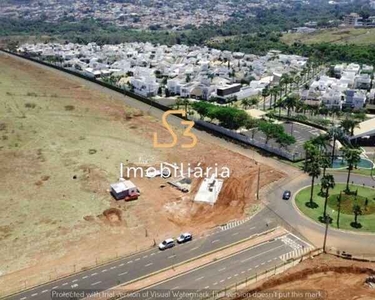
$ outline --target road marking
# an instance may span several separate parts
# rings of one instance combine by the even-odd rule
[[[218,238],[217,240],[215,240],[211,242],[212,244],[220,241]]]
[[[232,277],[231,276],[226,279],[230,280]]]
[[[225,267],[221,269],[219,269],[219,272],[223,271],[227,268]]]
[[[135,261],[139,261],[140,259],[141,258],[136,258]]]
[[[116,269],[116,266],[114,266],[110,268],[111,270]]]
[[[170,259],[176,257],[176,255],[172,255],[167,258]]]
[[[193,251],[199,248],[200,247],[195,247],[190,250],[191,251]]]
[[[129,272],[125,271],[127,272],[119,273],[118,276],[121,276],[127,274]]]
[[[71,289],[72,288],[78,287],[78,284],[75,284],[71,285]]]
[[[245,272],[246,271],[241,271],[241,274],[244,274]]]
[[[62,286],[65,286],[69,283],[63,283]]]
[[[252,269],[253,268],[249,268],[248,271],[251,271]]]
[[[207,286],[203,289],[208,289],[210,287],[208,286]]]
[[[49,291],[48,290],[44,290],[40,293],[44,293]]]
[[[148,263],[150,264],[146,264],[145,267],[147,267],[153,265],[153,263]]]
[[[216,282],[212,285],[217,285],[219,283]]]
[[[102,273],[107,272],[107,269],[105,269],[101,271]]]
[[[256,265],[255,268],[258,268],[259,266],[260,265]]]
[[[273,261],[271,260],[271,258],[269,261],[268,259],[268,263]]]
[[[173,287],[171,290],[174,290],[180,287],[178,286]]]
[[[54,287],[51,288],[54,289],[58,288],[58,286],[54,286]]]
[[[238,273],[233,276],[236,277],[239,275],[239,274]]]
[[[101,281],[97,281],[99,282],[96,282],[90,285],[93,286],[101,283]]]
[[[77,279],[76,279],[71,282],[73,283],[78,281],[78,279]]]
[[[124,263],[123,263],[118,266],[120,267],[124,266]]]
[[[130,261],[128,261],[127,264],[129,264],[133,262],[132,260]]]
[[[203,279],[205,277],[203,276],[198,278],[194,281],[198,281]]]
[[[97,275],[97,273],[92,273],[91,276],[93,276]]]
[[[35,293],[30,296],[33,297],[39,294],[37,293]]]
[[[23,297],[21,298],[20,299],[20,300],[24,300],[28,297]]]
[[[154,253],[149,254],[152,256],[156,254]]]
[[[264,265],[265,263],[266,262],[262,262],[261,265]]]
[[[83,276],[82,279],[84,279],[88,278],[88,276]]]
[[[145,255],[144,257],[143,255],[143,259],[147,258],[148,256],[149,255]]]
[[[225,281],[226,280],[224,279],[219,282],[221,283]]]
[[[239,234],[239,232],[235,232],[237,233],[233,233],[232,236],[235,236]]]
[[[241,263],[243,263],[256,257],[260,256],[264,254],[275,250],[281,248],[285,246],[283,245],[276,247],[272,249],[265,251],[254,256],[248,258],[241,261]]]

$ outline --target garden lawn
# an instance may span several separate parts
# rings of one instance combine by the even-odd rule
[[[358,194],[357,201],[354,200],[355,196],[352,196],[352,205],[349,198],[343,195],[342,200],[339,229],[342,229],[356,231],[375,232],[375,212],[373,213],[375,205],[375,189],[354,185],[350,186],[351,191],[356,191],[358,188]],[[295,198],[295,202],[300,211],[318,223],[322,224],[318,219],[323,215],[324,205],[324,197],[320,196],[320,185],[316,185],[314,188],[314,194],[313,198],[318,207],[313,209],[306,206],[306,203],[310,200],[311,187],[305,188],[298,193]],[[337,228],[337,208],[334,202],[334,195],[338,196],[340,192],[344,190],[346,186],[345,184],[336,184],[335,188],[330,191],[329,202],[327,206],[327,212],[333,220],[330,226]],[[354,220],[354,215],[351,208],[355,204],[360,204],[363,214],[358,216],[358,222],[363,226],[357,230],[350,225]],[[365,210],[364,201],[367,197],[368,203],[367,210]]]

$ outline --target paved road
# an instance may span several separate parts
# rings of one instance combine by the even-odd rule
[[[52,289],[68,288],[73,289],[96,289],[101,290],[110,288],[119,284],[127,282],[151,273],[209,252],[234,243],[277,226],[281,221],[275,217],[271,211],[267,210],[263,210],[248,221],[242,224],[239,222],[233,222],[216,230],[208,236],[197,239],[187,244],[177,246],[171,249],[164,251],[160,251],[156,248],[151,249],[133,256],[110,263],[92,270],[86,271],[70,277],[53,282],[47,284],[21,293],[8,298],[13,300],[46,299],[50,299],[50,294]]]
[[[268,195],[263,202],[281,218],[285,220],[292,227],[313,243],[317,247],[322,247],[324,231],[324,226],[308,219],[297,211],[292,201],[281,201],[279,200],[284,190],[291,190],[293,195],[301,188],[311,185],[311,178],[306,175],[302,175],[292,179],[288,178],[279,183]],[[375,239],[375,235],[364,233],[351,233],[333,229],[329,229],[327,244],[327,248],[334,248],[354,254],[369,256],[374,256]],[[356,184],[370,186],[375,186],[375,182],[372,178],[363,176],[352,175],[351,180]],[[334,173],[336,183],[346,183],[346,173]],[[315,181],[320,182],[319,179]]]

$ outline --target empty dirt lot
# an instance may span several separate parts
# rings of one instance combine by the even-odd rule
[[[262,299],[266,300],[277,299],[288,300],[292,299],[297,300],[310,300],[314,299],[327,300],[370,300],[375,298],[375,288],[371,288],[365,282],[367,278],[375,275],[375,263],[363,262],[342,259],[331,255],[321,255],[312,259],[308,259],[291,269],[265,282],[259,282],[258,286],[246,291],[247,297],[232,298],[232,300],[253,299]]]
[[[170,137],[159,121],[140,111],[125,106],[121,95],[115,96],[89,88],[85,83],[14,58],[0,54],[0,178],[0,207],[0,273],[0,290],[4,292],[20,286],[27,287],[42,281],[50,280],[105,260],[149,247],[163,238],[188,230],[196,234],[202,234],[209,229],[233,219],[240,218],[254,210],[257,172],[259,165],[248,158],[200,140],[195,148],[190,150],[178,148],[164,150],[154,149],[152,143],[153,132],[157,132],[166,142]],[[164,179],[132,179],[142,192],[140,198],[134,202],[115,201],[108,192],[109,184],[118,180],[120,163],[130,166],[153,166],[163,161],[196,164],[201,162],[202,166],[228,166],[233,176],[225,182],[217,204],[213,207],[201,204],[195,204],[191,201],[198,186],[198,180],[193,180],[193,192],[185,194],[169,186]],[[261,187],[282,177],[281,173],[261,164]]]

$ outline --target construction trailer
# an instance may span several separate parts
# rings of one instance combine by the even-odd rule
[[[116,183],[110,185],[111,189],[111,193],[113,197],[117,200],[123,200],[127,201],[134,200],[138,199],[139,194],[140,194],[138,189],[134,184],[134,183],[129,180],[123,180]]]

